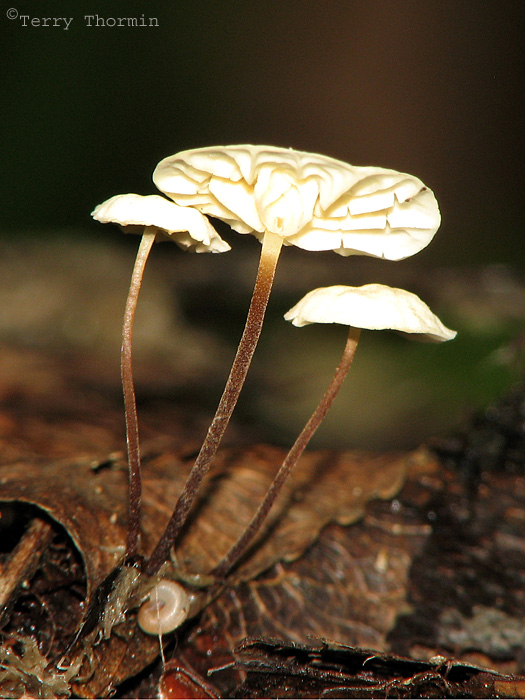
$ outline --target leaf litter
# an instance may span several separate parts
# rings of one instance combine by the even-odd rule
[[[499,411],[505,426],[480,422],[471,433],[475,449],[458,438],[437,445],[441,462],[424,448],[408,454],[337,453],[326,451],[306,453],[283,492],[264,528],[223,589],[210,599],[200,614],[165,641],[165,658],[172,657],[160,682],[166,682],[170,662],[208,680],[220,695],[256,693],[253,665],[246,663],[244,639],[275,639],[316,656],[320,639],[357,649],[374,649],[379,656],[394,652],[428,663],[437,654],[464,656],[474,669],[470,678],[489,672],[492,691],[504,696],[523,681],[509,675],[523,672],[514,646],[498,651],[468,623],[486,609],[523,617],[523,569],[518,555],[523,509],[523,477],[518,465],[523,446],[517,424],[521,404],[516,400]],[[7,409],[0,413],[0,436],[3,458],[0,470],[1,531],[0,564],[1,590],[7,590],[1,625],[0,689],[5,697],[18,697],[21,691],[44,697],[75,695],[94,697],[109,694],[119,687],[131,695],[147,685],[154,695],[156,681],[144,670],[159,657],[159,641],[138,631],[132,609],[108,638],[93,643],[89,659],[84,651],[64,663],[62,656],[81,624],[98,586],[120,563],[125,542],[127,485],[118,405],[84,401],[78,411],[78,388],[58,365],[47,366],[42,358],[39,371],[57,375],[63,401],[42,397],[38,412],[28,411],[8,393]],[[284,454],[277,448],[261,445],[222,449],[175,551],[174,560],[188,578],[207,573],[237,538],[255,510]],[[173,412],[154,428],[145,420],[142,550],[147,555],[166,522],[192,462],[193,436]],[[386,671],[398,686],[382,686],[381,693],[422,692],[426,685],[399,677],[399,661],[385,656]],[[257,673],[257,683],[271,682],[279,694],[290,680],[284,669],[276,666]],[[471,592],[477,590],[470,608],[459,594],[450,597],[448,607],[436,593],[444,580],[447,593],[470,581]],[[491,462],[482,446],[498,444],[500,459]],[[294,689],[307,697],[310,669]],[[505,561],[506,576],[498,589],[494,582]],[[458,685],[447,687],[434,679],[442,692],[458,692]],[[485,559],[480,554],[480,544],[489,545]]]

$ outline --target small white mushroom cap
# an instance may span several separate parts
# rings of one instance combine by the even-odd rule
[[[195,252],[224,252],[230,250],[230,246],[222,239],[206,217],[198,211],[192,208],[179,206],[159,195],[122,194],[114,196],[96,207],[92,213],[93,218],[102,223],[114,222],[122,226],[125,232],[142,234],[144,227],[156,227],[162,238],[168,238],[178,244],[182,248],[191,250]]]
[[[335,286],[315,289],[307,294],[283,317],[298,327],[313,323],[336,323],[363,329],[380,330],[388,329],[398,331],[416,340],[435,342],[447,341],[454,338],[457,333],[445,327],[438,318],[418,296],[405,290],[378,284],[370,284],[359,287]]]
[[[396,260],[415,254],[431,241],[440,224],[440,212],[434,195],[418,178],[392,170],[375,167],[357,167],[326,156],[270,146],[238,145],[187,150],[164,159],[156,167],[152,178],[158,188],[180,205],[192,206],[205,214],[224,220],[238,233],[252,233],[261,240],[266,230],[284,237],[284,245],[295,245],[306,250],[332,250],[342,255],[361,254]]]

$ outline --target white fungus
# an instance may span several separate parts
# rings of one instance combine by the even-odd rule
[[[118,223],[126,233],[143,233],[145,227],[155,227],[159,238],[172,240],[182,248],[191,250],[195,252],[226,252],[231,248],[219,235],[206,217],[196,210],[188,207],[179,206],[159,195],[122,194],[113,196],[95,208],[92,213],[93,218],[102,223]]]
[[[204,213],[223,220],[239,233],[252,233],[262,239],[266,231],[281,235],[284,245],[294,245],[309,250],[332,250],[342,255],[362,254],[393,260],[401,259],[417,253],[431,241],[440,224],[439,208],[432,192],[416,177],[385,168],[353,166],[326,156],[270,146],[238,145],[187,150],[164,159],[156,167],[153,177],[156,186],[178,204],[193,207]]]
[[[315,289],[308,293],[291,309],[283,317],[298,327],[313,323],[338,323],[362,329],[380,330],[389,329],[408,335],[413,339],[434,342],[440,342],[450,340],[456,336],[456,332],[445,327],[438,318],[418,296],[405,290],[378,284],[370,284],[359,287],[353,287],[340,285]]]

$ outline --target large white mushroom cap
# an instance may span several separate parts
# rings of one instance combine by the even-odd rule
[[[187,150],[164,159],[156,167],[153,177],[156,186],[178,204],[193,207],[206,214],[224,220],[238,233],[253,233],[261,240],[267,230],[283,237],[285,245],[295,245],[306,250],[332,250],[342,255],[361,254],[396,260],[415,254],[431,241],[440,224],[440,212],[434,195],[418,178],[392,170],[375,167],[357,167],[322,155],[268,146],[238,145]]]
[[[438,318],[418,296],[405,290],[378,284],[370,284],[359,287],[352,287],[340,285],[315,289],[307,294],[283,317],[298,327],[313,323],[336,323],[363,329],[380,330],[388,329],[398,331],[416,340],[435,342],[440,342],[453,339],[457,333],[445,327]]]
[[[97,221],[104,223],[112,222],[121,225],[125,232],[136,233],[142,233],[145,227],[155,227],[162,238],[168,238],[178,244],[182,248],[197,252],[224,252],[230,250],[230,246],[222,239],[205,216],[195,209],[180,206],[158,195],[121,194],[115,196],[100,204],[93,210],[92,215]]]

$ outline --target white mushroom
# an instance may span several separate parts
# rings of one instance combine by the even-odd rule
[[[268,231],[280,235],[285,245],[294,245],[309,250],[332,250],[342,255],[363,254],[394,260],[398,260],[417,253],[431,241],[440,224],[439,208],[432,192],[417,177],[384,168],[354,166],[326,156],[270,146],[239,145],[188,150],[162,160],[155,169],[153,179],[159,189],[179,204],[188,205],[226,222],[239,233],[253,233],[261,240]]]
[[[196,252],[226,252],[231,248],[218,234],[207,218],[194,209],[177,205],[165,198],[158,195],[123,194],[114,196],[97,206],[92,213],[93,218],[102,223],[118,223],[126,233],[143,233],[145,227],[156,229],[157,240],[171,240],[184,249]]]
[[[286,457],[263,500],[248,526],[237,542],[210,573],[223,579],[246,551],[270,510],[282,486],[301,456],[309,441],[321,423],[333,402],[353,361],[361,329],[389,329],[398,331],[413,339],[440,342],[454,339],[456,332],[446,328],[419,297],[404,290],[377,284],[371,284],[360,287],[335,286],[313,290],[285,314],[285,318],[298,327],[313,323],[337,323],[349,326],[348,336],[341,361],[327,390]]]
[[[403,289],[393,288],[379,284],[370,284],[359,287],[335,286],[315,289],[307,294],[291,309],[283,317],[298,327],[314,323],[336,323],[363,329],[380,330],[395,330],[409,336],[415,340],[438,342],[450,340],[456,336],[456,332],[445,327],[438,318],[418,296]]]
[[[205,216],[193,209],[179,206],[159,195],[141,196],[133,193],[114,196],[96,207],[92,213],[93,218],[103,223],[116,223],[123,227],[125,232],[142,233],[141,242],[137,253],[124,313],[121,354],[121,370],[124,399],[127,440],[129,479],[129,499],[127,555],[137,554],[140,526],[141,473],[138,424],[132,367],[132,341],[134,317],[144,270],[154,240],[172,240],[184,249],[200,252],[224,252],[231,248],[223,241]]]
[[[397,260],[416,253],[428,244],[439,227],[440,213],[434,196],[419,179],[396,171],[372,167],[356,167],[322,155],[268,146],[242,145],[193,149],[181,152],[162,160],[155,169],[153,179],[157,187],[179,205],[191,207],[226,222],[238,233],[253,233],[262,243],[258,274],[245,327],[229,377],[210,428],[174,510],[166,530],[146,565],[146,573],[153,576],[160,568],[184,522],[200,485],[220,444],[246,377],[260,334],[278,260],[282,245],[293,245],[310,250],[332,250],[342,255],[362,254]]]

